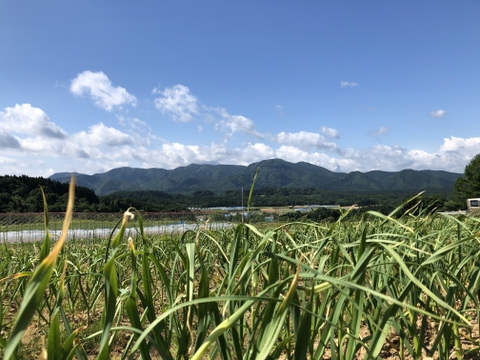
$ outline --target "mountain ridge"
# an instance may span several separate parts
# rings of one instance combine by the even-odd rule
[[[374,192],[383,191],[420,191],[451,192],[457,178],[464,175],[440,170],[418,170],[406,169],[394,172],[376,170],[363,173],[358,171],[348,173],[342,172],[333,172],[325,168],[304,162],[292,163],[279,159],[272,159],[262,161],[245,166],[241,165],[226,165],[192,164],[170,170],[155,168],[146,169],[125,167],[113,169],[106,172],[90,175],[75,173],[77,184],[94,190],[97,195],[106,195],[118,191],[130,191],[153,190],[169,192],[181,192],[185,193],[202,190],[208,190],[219,192],[250,187],[256,172],[259,168],[255,188],[313,188],[334,191]],[[65,182],[69,182],[72,172],[54,173],[49,179]]]

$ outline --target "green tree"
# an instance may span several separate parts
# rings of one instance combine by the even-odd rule
[[[477,154],[469,163],[465,168],[464,175],[466,176],[458,178],[455,184],[455,193],[464,199],[476,197],[480,197],[480,154]]]

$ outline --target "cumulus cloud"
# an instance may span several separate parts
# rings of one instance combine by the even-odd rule
[[[208,146],[191,145],[176,143],[166,143],[162,144],[160,149],[156,150],[143,149],[142,154],[138,154],[143,161],[143,166],[148,168],[151,167],[157,167],[171,169],[181,166],[185,166],[193,163],[202,164],[208,163],[215,164],[221,163],[225,159],[229,157],[229,152],[224,144],[217,144],[213,143]]]
[[[428,152],[418,149],[409,150],[398,146],[389,146],[381,144],[363,149],[340,149],[332,147],[336,151],[332,153],[329,149],[318,148],[318,138],[310,133],[280,133],[277,139],[281,142],[276,146],[261,142],[253,143],[245,143],[237,147],[229,147],[227,142],[215,143],[205,146],[192,144],[172,143],[163,143],[158,147],[142,143],[127,134],[98,123],[87,131],[71,135],[71,141],[66,142],[58,141],[42,142],[35,139],[21,140],[22,151],[53,157],[63,157],[68,159],[68,165],[72,168],[60,170],[73,170],[85,172],[104,171],[121,166],[131,166],[156,167],[169,169],[196,163],[246,165],[266,159],[279,158],[292,162],[303,161],[335,171],[349,172],[354,170],[363,171],[377,170],[394,171],[409,168],[418,170],[425,169],[443,169],[448,171],[463,172],[464,167],[473,156],[480,152],[480,138],[461,138],[453,137],[445,139],[443,145],[435,152]],[[16,149],[5,149],[11,153]],[[304,143],[309,143],[311,147],[306,147]],[[93,166],[87,167],[85,161]]]
[[[78,74],[76,78],[71,81],[70,90],[75,96],[82,96],[86,94],[90,96],[94,102],[96,106],[108,111],[112,111],[114,107],[119,107],[125,104],[131,104],[135,106],[137,101],[136,97],[128,93],[124,87],[114,87],[108,77],[102,72],[85,71]]]
[[[350,81],[340,81],[340,86],[343,87],[357,87],[359,86],[356,82]]]
[[[81,149],[76,149],[76,157],[84,159],[86,159],[90,158],[90,156],[85,150]]]
[[[5,111],[0,111],[0,124],[3,130],[4,131],[19,134],[26,134],[34,136],[43,136],[48,138],[63,139],[67,136],[66,132],[51,121],[45,113],[39,108],[34,107],[29,104],[18,104],[13,107],[8,107],[3,110]]]
[[[287,145],[296,147],[302,149],[306,149],[315,148],[330,151],[338,151],[338,147],[335,143],[326,141],[324,137],[320,133],[301,131],[296,133],[286,132],[281,132],[276,135],[272,137],[272,140],[282,145]]]
[[[202,119],[207,124],[213,124],[215,130],[226,132],[226,139],[231,138],[234,133],[240,133],[254,136],[263,140],[263,135],[257,131],[254,122],[250,119],[241,115],[230,115],[226,109],[221,107],[210,107],[203,104],[191,93],[189,88],[183,85],[178,84],[170,88],[165,88],[163,91],[156,87],[152,91],[153,94],[160,94],[161,96],[155,99],[155,107],[164,114],[170,115],[174,121],[181,122],[190,122],[195,118]],[[203,127],[197,124],[197,128],[199,132],[203,132]]]
[[[39,156],[51,155],[55,157],[65,155],[70,155],[70,153],[65,152],[64,148],[71,146],[72,144],[68,142],[61,141],[57,139],[50,139],[39,136],[34,137],[19,137],[18,140],[20,142],[22,150],[29,155],[36,157]]]
[[[222,111],[222,115],[224,119],[217,122],[215,126],[216,130],[228,131],[232,134],[235,133],[242,133],[255,136],[259,138],[263,138],[263,135],[258,132],[255,128],[255,125],[253,121],[243,116],[239,115],[229,115],[226,111]]]
[[[160,149],[152,152],[145,153],[143,158],[144,160],[143,166],[147,168],[154,167],[158,167],[170,169],[195,163],[198,164],[227,164],[246,165],[266,159],[275,158],[275,151],[267,145],[262,143],[247,143],[240,147],[236,147],[228,149],[225,143],[220,144],[212,143],[207,146],[190,145],[178,143],[167,143],[162,145]]]
[[[442,118],[446,115],[446,111],[441,109],[437,109],[439,110],[432,111],[430,112],[430,116],[436,118]]]
[[[329,138],[333,139],[334,138],[339,138],[340,136],[339,132],[335,129],[323,126],[321,129],[322,133]]]
[[[60,161],[51,159],[68,159],[69,164],[79,160],[93,158],[111,162],[122,158],[132,147],[140,145],[150,146],[149,135],[141,137],[138,133],[127,134],[119,130],[100,123],[91,126],[85,131],[69,134],[51,121],[42,109],[32,107],[29,103],[6,108],[0,112],[0,147],[4,153],[13,156],[19,156],[27,163],[26,168],[30,175],[33,170],[28,168],[28,163],[33,167],[40,167],[38,159],[47,159],[56,163]],[[83,164],[76,171],[83,169]],[[45,169],[36,174],[43,174]]]
[[[151,130],[146,123],[135,117],[117,116],[123,131],[100,122],[81,131],[69,134],[50,120],[43,110],[27,104],[6,108],[0,112],[0,163],[4,172],[13,169],[12,161],[29,174],[43,175],[47,170],[64,171],[98,172],[121,166],[133,166],[171,168],[196,163],[246,165],[266,159],[279,158],[293,162],[305,161],[335,171],[360,171],[379,170],[394,171],[407,168],[416,169],[438,169],[461,172],[470,159],[480,152],[480,137],[462,138],[453,136],[446,138],[436,151],[430,152],[419,149],[407,149],[397,146],[378,145],[363,149],[340,148],[332,139],[339,139],[339,132],[335,129],[324,126],[317,132],[300,131],[296,132],[280,132],[265,137],[257,130],[253,121],[245,116],[231,115],[223,108],[207,108],[192,95],[187,87],[178,85],[172,88],[153,91],[160,95],[156,100],[157,108],[172,116],[178,121],[190,121],[195,116],[199,119],[209,119],[203,125],[225,132],[229,136],[238,133],[254,136],[261,140],[234,145],[225,139],[205,145],[170,142],[151,134]],[[370,134],[375,136],[388,135],[390,128],[383,126]],[[203,131],[202,125],[195,124],[194,130]],[[64,164],[59,169],[58,164]]]
[[[113,146],[130,145],[134,143],[132,136],[122,132],[112,127],[106,127],[103,123],[99,123],[89,127],[88,132],[82,131],[73,135],[72,137],[75,142],[80,145],[87,147],[95,147],[103,145],[109,146]]]
[[[480,137],[462,138],[452,136],[449,138],[444,138],[444,142],[440,149],[441,152],[454,152],[461,153],[471,158],[475,156],[476,154],[480,153]]]
[[[21,144],[17,138],[7,133],[0,131],[0,148],[10,148],[17,149],[21,148]]]
[[[230,138],[236,133],[240,133],[253,136],[262,139],[265,137],[256,129],[255,123],[250,119],[241,115],[230,115],[226,109],[221,107],[210,107],[203,104],[191,93],[189,88],[179,84],[167,89],[162,90],[156,87],[152,90],[152,94],[160,94],[161,96],[155,99],[155,107],[164,114],[170,115],[174,121],[181,122],[191,122],[194,118],[201,119],[207,124],[213,124],[214,130],[226,132],[226,139]],[[197,125],[198,132],[203,132],[203,126]]]
[[[231,153],[232,157],[238,158],[238,164],[243,165],[248,165],[252,163],[257,162],[268,159],[276,158],[277,157],[274,149],[267,145],[262,143],[256,143],[252,144],[250,143],[246,143],[243,148],[235,148]]]
[[[198,114],[198,101],[196,97],[191,94],[189,88],[183,85],[178,84],[170,88],[166,88],[165,90],[161,91],[156,88],[151,92],[155,94],[161,94],[162,96],[155,99],[155,105],[162,113],[171,115],[174,121],[183,122],[187,122],[191,121],[193,116]]]
[[[319,166],[326,168],[332,171],[340,171],[341,169],[339,165],[340,160],[325,153],[316,151],[312,152],[306,151],[293,146],[283,145],[275,150],[275,158],[280,158],[287,161],[295,163],[300,162],[307,162]]]

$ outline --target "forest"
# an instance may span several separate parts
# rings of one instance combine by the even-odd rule
[[[80,186],[76,186],[76,200],[74,212],[122,212],[131,206],[143,211],[154,212],[184,212],[191,208],[203,208],[227,206],[242,206],[242,192],[230,190],[216,193],[209,190],[201,190],[188,193],[169,193],[162,191],[149,190],[145,191],[120,191],[104,196],[97,196],[93,190]],[[251,200],[251,205],[256,207],[275,206],[290,206],[314,204],[347,206],[355,204],[365,209],[374,208],[379,212],[387,213],[404,201],[417,193],[407,191],[375,192],[340,192],[311,188],[270,188],[254,188]],[[0,212],[4,213],[11,212],[18,213],[43,211],[42,188],[49,205],[49,210],[53,212],[63,212],[66,206],[68,197],[68,184],[41,177],[23,176],[0,176]],[[422,195],[421,200],[424,206],[446,211],[451,210],[457,210],[465,208],[465,202],[463,198],[455,194],[452,188],[452,193],[426,193]],[[249,194],[248,188],[243,195],[243,204],[246,205]]]

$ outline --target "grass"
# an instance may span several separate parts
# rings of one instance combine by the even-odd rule
[[[130,208],[117,224],[120,230],[114,237],[93,242],[89,239],[64,242],[64,236],[52,243],[47,232],[42,243],[2,244],[0,264],[0,346],[6,359],[44,355],[50,359],[134,359],[327,359],[354,359],[373,358],[420,359],[428,357],[443,359],[469,359],[480,352],[478,331],[480,283],[479,241],[480,223],[478,218],[460,217],[421,212],[413,198],[408,205],[412,209],[399,216],[398,209],[388,216],[369,211],[359,220],[347,219],[347,211],[338,221],[317,223],[303,221],[268,227],[240,224],[231,230],[211,231],[206,227],[178,235],[146,236],[141,215]],[[136,226],[136,235],[127,239],[123,232],[127,227]],[[44,345],[32,336],[32,332],[43,335]],[[64,233],[66,237],[70,213],[67,209]],[[45,228],[49,229],[48,214],[45,210]]]

